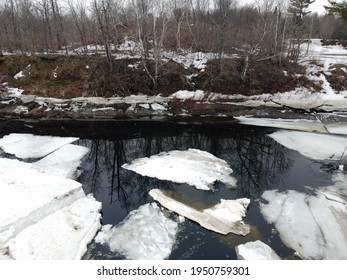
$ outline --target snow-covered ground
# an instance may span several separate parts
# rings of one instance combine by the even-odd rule
[[[287,92],[280,92],[273,94],[264,93],[256,96],[233,95],[229,95],[211,92],[205,92],[201,90],[193,91],[182,90],[172,94],[171,96],[164,97],[160,95],[150,97],[145,95],[134,95],[125,97],[115,96],[111,98],[98,98],[92,97],[80,98],[76,98],[69,100],[50,98],[36,97],[35,102],[39,104],[44,111],[48,112],[54,110],[58,110],[72,112],[85,112],[87,104],[93,107],[90,114],[115,114],[115,105],[124,103],[131,105],[128,110],[128,113],[135,113],[144,109],[147,113],[151,112],[158,115],[171,115],[169,105],[170,101],[175,100],[192,100],[208,104],[213,103],[222,103],[232,106],[263,107],[276,108],[287,107],[306,110],[315,109],[325,110],[329,112],[336,111],[346,111],[347,105],[347,90],[338,92],[333,89],[326,77],[332,73],[335,64],[346,64],[347,60],[347,49],[340,46],[322,46],[320,39],[313,39],[309,46],[303,45],[303,54],[300,60],[301,64],[307,67],[305,76],[315,84],[322,86],[321,92],[316,92],[311,89],[303,87],[299,87],[294,90]],[[193,67],[198,71],[204,71],[208,59],[214,58],[216,54],[208,53],[197,53],[183,52],[179,53],[167,52],[163,53],[165,59],[174,61],[180,64],[185,68]],[[126,57],[133,58],[139,56],[139,50],[134,42],[128,39],[118,47],[122,58]],[[21,90],[9,88],[9,97],[0,103],[4,104],[11,103],[10,98],[23,98]],[[20,115],[26,115],[30,113],[24,101],[24,105],[18,105],[14,112]],[[15,78],[19,79],[24,75],[25,69],[17,74]],[[95,46],[90,46],[86,48],[90,51],[95,51]],[[182,112],[183,116],[188,112]],[[98,49],[103,49],[99,45]],[[130,65],[132,68],[136,65]]]
[[[0,139],[0,149],[9,154],[15,155],[17,158],[12,159],[0,157],[0,258],[9,259],[80,259],[86,251],[87,244],[91,242],[100,226],[100,217],[101,203],[97,202],[91,195],[87,196],[83,193],[82,185],[73,179],[69,179],[78,177],[78,168],[89,149],[71,144],[78,138],[68,138],[45,136],[37,136],[29,134],[11,134]],[[25,162],[20,160],[30,158],[32,162]]]
[[[136,159],[129,164],[124,164],[122,167],[128,170],[131,170],[145,176],[156,178],[163,180],[172,181],[178,183],[185,183],[194,186],[198,189],[207,190],[213,189],[213,184],[217,181],[221,182],[230,187],[236,187],[236,179],[231,176],[232,170],[228,164],[223,160],[218,158],[207,152],[194,149],[190,149],[186,151],[177,151],[163,152],[157,155],[154,155],[149,158]]]

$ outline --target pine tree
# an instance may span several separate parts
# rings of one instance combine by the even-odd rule
[[[325,8],[329,13],[330,14],[336,14],[340,16],[341,18],[347,22],[347,1],[343,1],[342,3],[338,3],[334,1],[329,1],[330,6],[324,6]]]
[[[290,0],[290,5],[289,12],[293,14],[293,23],[298,26],[301,26],[303,22],[303,17],[310,13],[311,11],[308,10],[309,5],[310,5],[316,1],[314,0]]]
[[[315,0],[290,0],[289,14],[290,13],[291,13],[293,17],[293,21],[292,30],[293,34],[292,35],[295,40],[291,40],[289,54],[294,61],[298,61],[300,55],[301,47],[302,44],[304,40],[304,33],[303,18],[312,11],[307,10],[311,4],[315,2]]]

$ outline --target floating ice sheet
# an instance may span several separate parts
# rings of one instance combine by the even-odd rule
[[[10,170],[21,168],[31,168],[44,173],[61,177],[73,179],[77,178],[80,174],[79,167],[80,167],[82,158],[88,153],[88,148],[70,144],[68,144],[50,154],[37,162],[29,163],[24,162],[14,159],[0,158],[0,175]]]
[[[23,229],[31,225],[50,214],[84,196],[81,184],[75,181],[41,173],[33,169],[19,168],[8,171],[0,176],[0,250],[3,243],[14,236]]]
[[[88,148],[76,145],[69,144],[60,148],[37,162],[32,164],[33,168],[45,173],[62,177],[74,179],[80,175],[80,171],[78,169],[84,156],[88,153],[89,149]]]
[[[267,127],[272,127],[286,129],[298,130],[312,132],[327,132],[326,128],[319,122],[314,120],[296,119],[284,119],[258,118],[246,117],[240,116],[242,117],[235,117],[235,119],[239,120],[242,124],[249,125]]]
[[[21,232],[14,238],[9,241],[8,246],[8,254],[15,259],[20,260],[29,260],[33,259],[48,260],[80,260],[87,250],[87,246],[92,240],[100,227],[100,217],[101,203],[96,201],[91,195],[76,201],[72,204],[61,209],[39,221],[39,222],[28,227]]]
[[[282,145],[290,149],[296,150],[303,155],[310,158],[318,160],[339,160],[346,155],[347,143],[347,138],[342,136],[338,136],[315,133],[304,132],[290,131],[279,131],[268,135]]]
[[[69,144],[79,139],[78,138],[70,137],[64,137],[42,136],[37,136],[30,134],[10,134],[0,139],[0,149],[4,150],[4,152],[15,155],[18,158],[24,159],[29,158],[40,158],[44,157],[65,145]]]
[[[229,165],[224,161],[207,152],[194,149],[190,149],[186,151],[176,151],[164,152],[157,155],[154,155],[149,158],[143,158],[137,159],[128,164],[124,164],[122,167],[126,169],[131,170],[145,176],[166,180],[178,183],[185,183],[194,186],[199,189],[206,190],[210,190],[216,181],[220,181],[230,187],[236,187],[236,179],[229,175],[233,172]]]
[[[297,251],[304,259],[325,259],[329,260],[336,259],[347,259],[347,204],[346,179],[345,177],[336,181],[336,185],[322,188],[311,195],[292,191],[281,193],[274,191],[266,191],[262,196],[268,203],[261,203],[261,211],[264,217],[269,223],[273,223],[277,229],[283,242],[289,247]]]
[[[125,255],[127,259],[140,260],[140,259],[159,260],[168,258],[176,241],[176,236],[178,229],[178,224],[166,217],[155,203],[142,205],[139,209],[132,211],[124,221],[119,225],[112,228],[110,224],[103,227],[101,232],[96,236],[95,241],[102,244],[107,243],[111,250],[120,254]]]
[[[245,260],[280,260],[280,257],[276,254],[274,250],[266,244],[258,240],[259,241],[250,242],[240,245],[236,247],[236,251],[238,258],[238,259]]]
[[[240,235],[247,235],[250,231],[250,227],[243,222],[243,219],[246,215],[247,208],[251,200],[245,198],[234,200],[222,200],[217,204],[213,206],[207,207],[204,209],[198,209],[190,206],[174,198],[176,195],[167,195],[165,192],[158,189],[152,189],[149,193],[152,198],[160,203],[166,208],[180,215],[198,223],[204,228],[223,234],[233,233]]]

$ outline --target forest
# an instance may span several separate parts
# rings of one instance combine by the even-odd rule
[[[326,44],[335,44],[337,39],[341,44],[346,44],[347,34],[347,23],[333,11],[324,15],[313,14],[310,9],[313,0],[256,0],[247,2],[235,0],[95,0],[62,1],[55,0],[0,0],[0,54],[23,54],[78,55],[70,60],[89,61],[89,65],[96,61],[97,65],[89,76],[112,76],[96,84],[84,86],[88,90],[92,87],[94,93],[100,91],[102,95],[124,94],[150,91],[155,92],[170,93],[182,89],[200,89],[213,91],[258,94],[264,92],[275,92],[281,89],[290,89],[298,84],[302,85],[306,81],[283,78],[283,70],[290,74],[303,72],[297,62],[302,51],[302,44],[313,38],[323,39]],[[174,55],[184,55],[197,52],[210,53],[214,56],[209,61],[209,67],[203,77],[198,77],[194,71],[184,71],[171,62]],[[2,67],[1,73],[3,77],[13,75],[32,62],[27,59],[21,60]],[[122,56],[118,47],[125,43],[137,56]],[[137,63],[140,72],[124,70],[132,62]],[[186,82],[181,75],[194,75],[194,82]],[[83,56],[92,52],[103,56],[91,59]],[[78,70],[67,80],[79,80]],[[143,81],[140,85],[129,86],[129,81]],[[136,61],[121,61],[118,57],[130,59],[136,58]]]

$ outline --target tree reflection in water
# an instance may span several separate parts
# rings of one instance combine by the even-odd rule
[[[90,152],[84,164],[84,172],[81,179],[87,193],[93,193],[97,197],[102,197],[103,203],[117,203],[128,212],[149,200],[148,193],[152,188],[162,188],[173,189],[177,184],[157,180],[141,176],[133,172],[120,168],[124,163],[128,163],[136,158],[147,157],[164,151],[179,150],[185,150],[193,148],[209,152],[220,158],[226,160],[234,171],[233,175],[238,179],[237,196],[256,198],[266,189],[282,178],[281,176],[292,163],[273,141],[264,134],[252,133],[234,133],[229,135],[203,134],[192,132],[186,132],[175,136],[157,136],[153,135],[140,138],[105,140],[83,140],[79,143],[90,148]],[[104,194],[107,193],[107,200]]]

